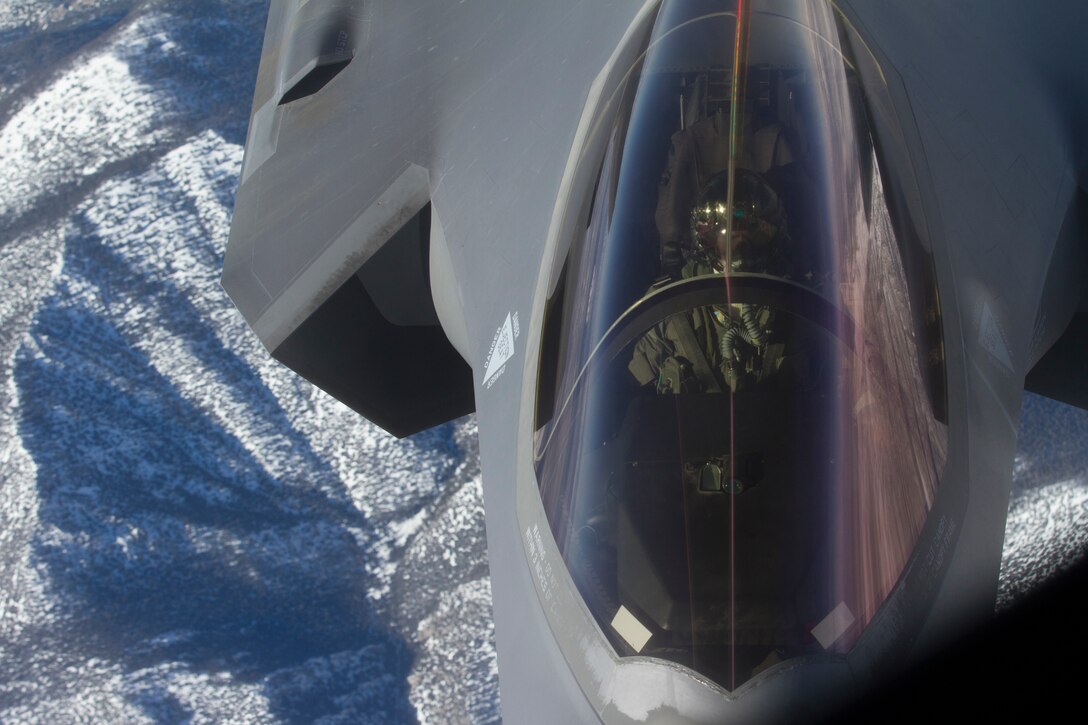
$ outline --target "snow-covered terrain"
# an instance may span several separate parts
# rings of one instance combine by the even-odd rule
[[[0,3],[0,547],[0,722],[492,722],[500,719],[475,425],[471,417],[398,442],[271,360],[218,286],[266,13],[266,3],[249,0],[147,2],[9,0]],[[1001,587],[1005,605],[1088,548],[1085,461],[1088,415],[1028,397]]]
[[[272,361],[218,287],[266,8],[260,2],[141,4],[8,4],[0,13],[0,54],[17,65],[29,47],[47,62],[8,66],[0,96],[0,274],[6,291],[0,303],[3,388],[0,523],[0,717],[5,722],[77,722],[205,721],[486,722],[499,719],[474,422],[468,419],[398,442]]]
[[[1067,570],[1088,554],[1088,412],[1026,393],[1022,408],[1012,493],[1000,574],[997,607],[1004,610],[1057,573]]]

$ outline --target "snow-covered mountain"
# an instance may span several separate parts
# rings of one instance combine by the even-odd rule
[[[498,704],[474,423],[465,420],[398,442],[269,359],[218,285],[266,10],[262,2],[143,4],[10,4],[0,12],[0,51],[6,76],[0,96],[0,274],[6,291],[0,302],[3,449],[0,481],[0,719],[6,721],[305,721],[320,719],[359,722],[497,720]]]
[[[398,442],[271,360],[218,286],[267,7],[256,0],[145,2],[9,0],[0,3],[0,517],[0,722],[492,722],[500,719],[475,427],[471,417]],[[1084,442],[1088,440],[1088,415],[1035,398],[1028,398],[1001,587],[1006,604],[1088,549]]]

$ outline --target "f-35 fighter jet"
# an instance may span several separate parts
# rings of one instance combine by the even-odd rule
[[[1081,406],[1086,404],[1084,281],[1088,89],[1085,11],[1080,3],[871,3],[854,0],[439,1],[289,0],[271,6],[222,284],[273,356],[399,437],[477,411],[503,712],[508,722],[705,723],[759,721],[817,714],[993,612],[1022,392],[1026,387]]]

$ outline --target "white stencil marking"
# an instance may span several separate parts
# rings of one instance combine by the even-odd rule
[[[506,363],[512,358],[515,352],[514,342],[520,331],[517,321],[517,312],[508,313],[503,323],[496,332],[485,365],[485,372],[482,384],[489,389],[505,370]]]
[[[811,630],[812,634],[826,650],[838,640],[855,621],[855,617],[845,602],[840,602],[824,619]]]
[[[621,605],[613,619],[611,625],[637,653],[641,651],[650,638],[652,633],[625,607]]]

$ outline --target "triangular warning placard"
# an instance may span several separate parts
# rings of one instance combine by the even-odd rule
[[[514,355],[514,339],[511,316],[508,312],[503,324],[496,333],[488,359],[483,381],[485,385],[505,364]]]

